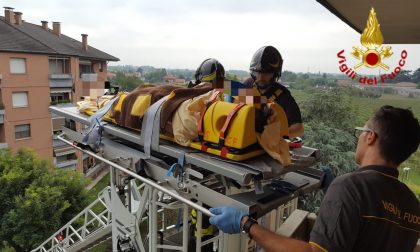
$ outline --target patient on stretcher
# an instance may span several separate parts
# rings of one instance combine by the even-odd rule
[[[288,137],[288,125],[286,116],[282,108],[275,103],[265,100],[251,89],[238,88],[237,82],[226,81],[223,89],[213,89],[212,84],[207,82],[200,83],[192,88],[187,88],[175,85],[143,85],[128,93],[123,92],[118,94],[114,103],[104,117],[104,121],[109,121],[128,128],[140,130],[143,116],[151,105],[165,96],[166,98],[162,105],[160,117],[160,131],[163,138],[171,140],[183,146],[187,146],[226,158],[239,161],[247,159],[267,152],[273,158],[278,161],[284,166],[291,164],[288,143],[283,139]],[[105,96],[95,100],[87,98],[77,104],[80,112],[91,115],[115,97]]]

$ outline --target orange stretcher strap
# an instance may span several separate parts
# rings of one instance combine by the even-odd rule
[[[228,147],[224,145],[226,133],[230,125],[232,120],[239,110],[246,104],[243,103],[239,103],[241,104],[236,105],[229,113],[223,126],[219,134],[219,148],[221,148],[221,151],[220,156],[225,157],[227,156],[228,152]]]

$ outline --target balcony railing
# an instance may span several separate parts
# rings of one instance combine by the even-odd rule
[[[81,74],[81,80],[84,82],[94,82],[98,81],[98,75],[95,73],[85,73]]]
[[[71,74],[50,74],[50,79],[72,79],[72,78]]]
[[[67,155],[75,153],[76,151],[73,147],[66,145],[64,146],[54,146],[54,152],[56,157],[64,156]]]
[[[57,162],[56,166],[59,168],[75,168],[76,164],[77,164],[77,160],[66,160],[68,161]]]

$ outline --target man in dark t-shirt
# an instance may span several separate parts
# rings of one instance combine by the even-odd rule
[[[252,59],[250,65],[250,69],[251,77],[245,81],[245,85],[257,89],[260,94],[270,100],[280,105],[284,110],[288,119],[289,133],[289,137],[295,137],[302,136],[304,131],[300,110],[295,100],[292,96],[289,90],[278,82],[277,81],[281,75],[283,60],[278,50],[271,46],[265,46],[257,50]]]
[[[281,106],[285,112],[288,120],[288,124],[290,133],[290,137],[297,137],[303,135],[303,127],[301,114],[300,109],[296,102],[294,98],[286,87],[281,84],[277,82],[273,82],[266,91],[261,94],[268,98],[272,97],[274,102],[275,102]],[[248,87],[253,87],[257,88],[253,78],[249,78],[243,83]],[[276,91],[281,95],[275,96]]]
[[[398,180],[398,166],[407,159],[418,149],[420,141],[420,127],[419,122],[410,110],[383,105],[363,127],[356,127],[354,132],[357,139],[357,145],[355,158],[357,163],[361,166],[357,171],[336,178],[330,186],[321,204],[320,211],[310,235],[309,243],[288,238],[274,233],[258,225],[256,221],[238,209],[227,207],[221,207],[209,209],[215,215],[210,218],[210,222],[226,233],[237,233],[241,231],[247,233],[266,251],[341,251],[413,251],[420,235],[420,204],[416,197],[407,186]]]

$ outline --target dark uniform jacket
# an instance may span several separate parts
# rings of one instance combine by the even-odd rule
[[[288,121],[289,126],[298,123],[302,123],[301,113],[299,108],[295,100],[288,89],[279,83],[275,81],[266,92],[261,94],[265,96],[269,99],[272,99],[283,108],[286,114]],[[244,83],[247,87],[254,87],[254,81],[252,78],[248,78]]]
[[[374,165],[363,167],[356,171],[336,178],[330,186],[321,205],[320,211],[310,237],[310,243],[326,251],[399,251],[413,251],[419,237],[420,225],[420,205],[416,197],[406,185],[398,180],[398,169]]]

